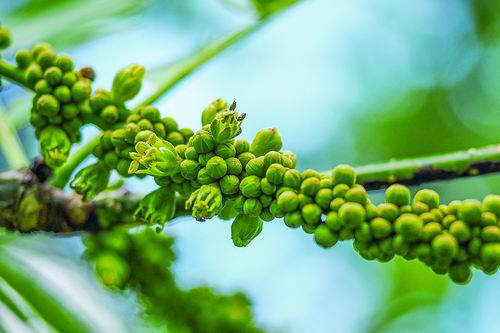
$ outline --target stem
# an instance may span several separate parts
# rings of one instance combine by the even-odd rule
[[[20,86],[29,90],[32,90],[32,88],[28,83],[25,78],[24,73],[25,72],[8,63],[3,60],[0,59],[0,77],[4,77],[13,83],[20,85]]]
[[[386,163],[368,165],[355,168],[358,176],[358,183],[363,184],[367,190],[373,190],[385,188],[392,184],[397,183],[408,185],[418,185],[427,182],[447,180],[462,177],[467,177],[481,175],[500,171],[500,144],[477,148],[472,148],[467,150],[411,159],[393,160]]]
[[[100,141],[101,135],[98,135],[89,142],[82,146],[78,150],[71,154],[66,163],[57,170],[51,180],[52,187],[53,186],[61,189],[65,187],[69,180],[73,172],[92,152],[94,148],[98,145]]]
[[[7,118],[2,106],[0,104],[0,147],[7,161],[8,165],[12,168],[17,169],[25,166],[29,164],[28,159],[25,154],[17,133],[13,130],[11,125]]]

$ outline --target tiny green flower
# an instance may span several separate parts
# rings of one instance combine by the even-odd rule
[[[476,225],[481,223],[481,217],[482,213],[481,208],[481,203],[477,200],[473,199],[469,199],[463,201],[459,208],[458,213],[458,217],[465,222],[472,225]]]
[[[28,67],[31,64],[32,60],[32,55],[30,51],[25,49],[21,49],[16,52],[15,57],[17,65],[20,69],[24,69]]]
[[[275,163],[275,164],[270,165],[266,172],[266,177],[269,181],[271,183],[277,185],[279,185],[283,183],[283,179],[285,174],[287,170],[283,165]]]
[[[320,188],[323,189],[332,189],[333,187],[333,182],[330,176],[325,176],[324,177],[320,179]]]
[[[253,217],[257,217],[261,214],[262,210],[262,205],[258,199],[252,198],[248,198],[250,199],[245,200],[243,207],[243,213],[246,215]]]
[[[330,204],[333,199],[333,194],[331,189],[327,188],[321,188],[317,193],[315,197],[315,201],[323,210],[329,209]]]
[[[96,269],[96,273],[102,283],[106,286],[112,288],[120,289],[124,287],[129,278],[130,272],[130,268],[127,262],[121,257],[115,253],[110,251],[102,251],[97,255],[95,263]]]
[[[141,88],[142,82],[144,76],[145,70],[141,65],[132,64],[118,72],[115,77],[113,81],[112,90],[115,101],[119,104],[132,99],[137,95]]]
[[[261,189],[264,194],[269,195],[273,195],[276,191],[276,185],[270,183],[267,178],[262,178],[261,181]]]
[[[249,162],[250,161],[256,158],[257,157],[253,154],[249,152],[245,152],[239,155],[238,154],[238,159],[239,159],[244,169],[246,166]]]
[[[364,222],[359,226],[357,228],[354,237],[356,241],[363,243],[370,243],[372,239],[371,229],[370,228],[370,224]]]
[[[31,63],[26,70],[25,74],[27,82],[33,85],[39,80],[43,77],[43,73],[42,69],[38,64],[34,63]]]
[[[211,151],[215,146],[215,143],[213,138],[210,133],[204,130],[201,130],[197,132],[191,137],[189,145],[195,148],[195,149],[198,154],[207,153]]]
[[[185,179],[192,180],[197,178],[198,173],[200,169],[200,164],[196,161],[186,159],[181,162],[180,166],[180,170],[181,174]]]
[[[283,180],[284,185],[294,189],[299,189],[301,185],[302,179],[301,174],[298,170],[292,169],[286,171]]]
[[[220,179],[219,183],[222,193],[227,194],[234,194],[238,192],[239,188],[240,182],[238,177],[234,175],[226,175]]]
[[[383,218],[379,217],[377,217],[370,221],[370,224],[371,232],[374,238],[378,239],[382,239],[390,235],[392,228],[391,223],[387,220]]]
[[[196,179],[199,183],[203,185],[207,185],[212,183],[216,180],[215,179],[208,175],[206,168],[202,167],[199,171]]]
[[[421,236],[422,231],[424,223],[422,219],[417,216],[413,214],[402,214],[395,222],[395,229],[397,233],[403,236],[406,240],[410,241],[414,241],[418,240]]]
[[[91,91],[91,81],[87,79],[80,79],[74,83],[71,89],[72,90],[72,94],[73,100],[77,102],[81,102],[90,97]]]
[[[262,157],[255,158],[251,160],[246,164],[245,169],[248,175],[255,175],[260,177],[264,177],[266,172],[264,157],[260,156]]]
[[[51,49],[47,49],[37,54],[36,59],[37,63],[44,69],[45,69],[53,65],[55,61],[56,55]]]
[[[189,128],[182,128],[178,130],[184,138],[184,141],[186,144],[193,135],[195,133]]]
[[[314,204],[306,204],[302,209],[302,214],[304,221],[308,224],[313,225],[318,223],[321,221],[321,217],[322,211],[320,207],[318,205]]]
[[[83,195],[83,198],[85,201],[93,199],[96,195],[103,191],[107,188],[110,176],[110,170],[105,164],[101,162],[96,163],[82,169],[78,172],[73,180],[69,186],[79,194]]]
[[[236,155],[239,155],[246,152],[249,152],[250,148],[250,145],[246,139],[239,139],[235,141],[234,146],[236,151]]]
[[[154,127],[152,123],[152,122],[147,119],[144,118],[137,122],[137,124],[141,130],[148,130],[153,131]]]
[[[289,151],[284,151],[282,154],[283,161],[283,165],[287,167],[292,169],[296,167],[296,156],[293,152]],[[286,165],[288,164],[287,160],[290,162],[290,165]]]
[[[498,222],[497,217],[495,214],[488,211],[486,211],[482,213],[481,218],[481,225],[483,226],[492,225],[496,225]]]
[[[261,194],[260,178],[256,176],[252,175],[244,178],[243,179],[240,184],[240,190],[244,196],[254,198],[259,197]]]
[[[78,79],[78,78],[77,74],[73,71],[71,71],[63,74],[62,83],[67,86],[70,87],[74,85]]]
[[[472,274],[470,267],[467,263],[457,263],[450,266],[449,275],[449,276],[452,280],[454,282],[458,284],[466,284],[470,281]]]
[[[98,111],[102,109],[111,104],[112,104],[112,94],[108,91],[104,89],[97,89],[93,96],[90,97],[89,103],[93,110]]]
[[[234,111],[223,111],[225,112],[218,113],[213,120],[210,125],[210,130],[214,140],[218,144],[220,144],[228,142],[241,133],[241,124],[245,117],[245,114],[238,115],[238,113]]]
[[[297,228],[301,227],[304,223],[301,212],[299,211],[296,211],[285,214],[284,221],[287,226],[294,229]]]
[[[41,114],[47,117],[51,117],[56,115],[59,112],[60,108],[60,102],[52,95],[47,94],[39,97],[36,104],[37,105],[37,109],[40,113]]]
[[[489,243],[481,246],[480,255],[481,262],[485,265],[496,265],[500,264],[500,244],[498,243]]]
[[[44,73],[45,80],[52,86],[57,86],[60,82],[61,84],[63,74],[60,68],[53,66],[48,68],[47,68]]]
[[[320,189],[320,181],[319,179],[314,177],[305,178],[301,185],[301,191],[302,193],[311,197],[314,197],[316,194]]]
[[[169,133],[168,132],[167,138],[166,136],[167,141],[171,142],[173,145],[177,145],[185,143],[183,135],[179,132],[178,131],[174,131]]]
[[[227,173],[230,175],[240,175],[243,169],[242,165],[239,159],[235,158],[236,157],[232,157],[225,160],[227,167]]]
[[[409,188],[403,185],[397,184],[395,184],[388,187],[385,193],[386,202],[391,203],[399,207],[409,205],[410,203],[410,196],[411,196]]]
[[[439,194],[436,192],[432,190],[428,189],[422,189],[416,193],[414,198],[414,202],[422,202],[426,204],[430,209],[437,208],[439,205],[440,201]]]
[[[268,168],[273,164],[278,164],[282,165],[283,163],[282,153],[275,151],[271,151],[267,153],[264,156],[265,167]]]
[[[365,205],[368,201],[368,195],[364,187],[360,186],[355,186],[350,189],[349,189],[345,195],[345,197],[346,201],[351,202],[357,202],[363,205]]]
[[[483,201],[482,206],[483,211],[488,212],[490,212],[494,214],[498,217],[500,216],[500,195],[489,195],[485,197]]]
[[[282,211],[277,202],[277,200],[273,200],[270,206],[269,207],[270,211],[273,215],[274,217],[279,218],[283,217],[284,216],[284,212]]]
[[[376,209],[379,216],[391,222],[397,219],[397,218],[400,214],[399,210],[397,206],[391,203],[381,203]]]
[[[337,212],[329,212],[326,216],[325,220],[325,224],[332,230],[335,231],[339,231],[344,225],[343,221],[340,219]]]
[[[279,151],[282,147],[282,141],[281,136],[276,128],[269,128],[267,129],[263,129],[258,132],[255,137],[250,147],[250,152],[257,156],[257,157],[262,156],[271,151]]]
[[[452,223],[449,227],[449,231],[451,235],[452,235],[456,238],[459,243],[462,243],[467,241],[472,237],[470,229],[467,224],[462,221],[458,220]]]
[[[332,200],[330,204],[330,210],[337,212],[340,210],[341,206],[342,206],[345,204],[345,200],[342,198],[336,198]]]
[[[71,148],[71,142],[67,134],[59,127],[49,126],[44,128],[41,132],[39,143],[40,141],[41,152],[47,165],[52,168],[56,168],[62,165],[66,160],[68,156],[69,152]]]
[[[64,72],[69,72],[73,70],[74,68],[74,64],[72,58],[68,55],[57,55],[55,61],[55,66],[56,66],[62,70]]]
[[[233,242],[235,246],[240,247],[244,247],[248,245],[254,239],[259,235],[263,228],[263,224],[262,220],[258,217],[253,217],[241,214],[236,217],[231,226],[231,237]]]
[[[334,185],[343,184],[350,186],[354,185],[356,181],[356,175],[354,170],[350,165],[342,164],[335,167],[332,172],[332,180]]]
[[[188,200],[186,202],[186,209],[192,209],[192,216],[201,221],[211,218],[218,214],[223,207],[223,197],[221,191],[219,187],[216,183],[213,183],[208,185],[204,185],[192,193]]]
[[[292,212],[298,209],[299,207],[299,198],[297,194],[291,191],[287,191],[283,193],[278,197],[278,204],[283,212],[287,213]]]
[[[314,239],[316,243],[320,246],[324,248],[328,248],[332,247],[337,243],[338,239],[336,235],[324,224],[321,224],[315,231],[314,235]]]
[[[176,131],[179,129],[177,121],[174,118],[170,117],[163,117],[165,118],[161,118],[160,120],[164,125],[167,132],[168,133]]]
[[[457,254],[458,250],[458,243],[455,237],[448,233],[443,233],[433,238],[431,245],[434,255],[440,260],[444,261],[444,260],[448,261],[452,259]]]
[[[137,162],[131,164],[130,174],[134,173],[139,174],[147,174],[153,176],[171,176],[179,172],[181,160],[176,151],[173,145],[166,141],[159,138],[154,134],[151,135],[146,142],[141,141],[136,144],[136,153],[130,153],[130,158]],[[139,164],[145,168],[143,169],[139,169]]]
[[[218,156],[214,156],[207,161],[206,166],[207,174],[211,177],[215,179],[219,179],[226,175],[227,171],[227,167],[226,163],[224,159]]]
[[[52,92],[52,88],[48,83],[46,80],[42,79],[37,81],[34,87],[36,93],[39,94],[49,94]]]
[[[365,218],[365,210],[361,204],[353,202],[348,202],[341,205],[338,212],[340,218],[344,224],[350,227],[356,227],[360,225],[364,222]]]
[[[225,143],[227,144],[220,144],[216,146],[215,150],[215,154],[225,159],[231,158],[236,156],[236,151],[233,144],[229,143]]]
[[[104,107],[101,112],[101,118],[105,120],[108,123],[112,123],[110,124],[117,122],[119,119],[119,113],[118,108],[114,105],[109,105],[105,107]]]
[[[72,98],[70,89],[66,86],[61,85],[54,89],[54,95],[59,101],[63,103],[67,103],[71,101],[71,97]]]
[[[214,101],[207,106],[202,112],[202,124],[203,126],[208,125],[212,122],[218,113],[225,111],[228,109],[227,102],[224,100],[219,98]]]
[[[491,225],[484,227],[481,231],[481,237],[484,242],[493,242],[500,243],[500,227],[499,227],[495,225]],[[450,228],[450,232],[451,234],[451,230]]]
[[[148,224],[158,224],[162,225],[172,218],[175,213],[175,193],[169,187],[161,187],[147,195],[141,200],[134,214],[134,219],[137,221]]]

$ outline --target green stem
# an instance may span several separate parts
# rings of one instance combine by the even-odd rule
[[[25,78],[24,73],[25,72],[8,63],[3,60],[0,59],[0,77],[4,77],[13,83],[20,85],[20,86],[29,90],[32,90],[32,88],[28,83]]]
[[[399,183],[407,185],[416,185],[428,182],[446,180],[464,177],[474,176],[497,172],[500,172],[500,144],[477,148],[472,148],[468,150],[410,159],[392,160],[386,163],[375,164],[357,167],[358,183],[363,184],[367,190],[371,190],[384,188],[394,183]]]
[[[51,180],[51,184],[55,187],[61,189],[65,187],[74,171],[92,152],[94,148],[98,145],[100,141],[101,135],[98,135],[89,142],[81,147],[76,151],[72,153],[64,165],[57,170]]]
[[[7,161],[8,165],[12,168],[17,169],[25,166],[29,164],[29,161],[25,154],[17,134],[12,128],[7,118],[2,106],[0,104],[0,148]]]

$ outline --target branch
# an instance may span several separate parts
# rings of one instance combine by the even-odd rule
[[[0,77],[4,77],[13,83],[14,83],[28,90],[33,90],[33,89],[28,83],[25,78],[24,73],[23,71],[10,64],[5,61],[0,59]]]
[[[367,190],[375,190],[385,188],[392,184],[397,183],[407,185],[417,185],[428,182],[448,180],[458,178],[475,176],[498,172],[500,171],[500,145],[490,145],[482,148],[472,148],[468,150],[412,159],[394,160],[384,163],[362,166],[355,168],[358,176],[358,183],[364,185]],[[330,174],[331,170],[326,173]]]

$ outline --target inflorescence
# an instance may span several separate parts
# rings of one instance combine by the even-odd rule
[[[386,262],[398,255],[408,260],[418,259],[438,274],[447,274],[456,284],[470,281],[472,265],[488,274],[494,273],[500,263],[500,196],[490,195],[481,202],[474,200],[454,201],[447,205],[442,204],[437,192],[427,189],[417,192],[412,201],[408,187],[395,184],[386,189],[384,204],[373,205],[364,187],[356,183],[356,175],[353,168],[347,165],[338,165],[329,176],[313,170],[297,171],[295,154],[282,150],[282,139],[277,129],[262,129],[251,142],[238,138],[245,115],[236,113],[236,104],[229,105],[221,99],[214,101],[202,113],[202,129],[196,132],[179,126],[171,116],[162,118],[158,109],[149,104],[130,111],[124,104],[139,92],[144,71],[141,66],[132,65],[117,73],[111,91],[99,89],[92,93],[93,72],[88,69],[74,70],[73,61],[68,56],[56,55],[47,44],[39,44],[30,51],[19,51],[16,57],[18,68],[24,72],[27,81],[36,92],[31,120],[40,141],[42,153],[49,165],[55,168],[63,164],[73,143],[79,140],[80,127],[91,122],[103,130],[100,143],[95,149],[96,163],[80,170],[70,185],[88,201],[107,188],[111,171],[116,170],[122,177],[151,175],[160,187],[141,200],[135,215],[137,220],[153,225],[165,223],[175,215],[176,199],[185,199],[185,207],[198,220],[203,221],[217,216],[233,222],[231,228],[233,242],[237,246],[246,246],[262,231],[264,223],[281,217],[289,228],[302,228],[306,233],[313,234],[317,244],[325,248],[333,247],[338,241],[353,240],[354,249],[365,259]]]

